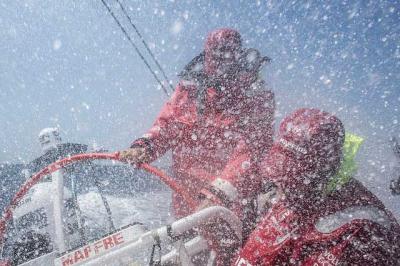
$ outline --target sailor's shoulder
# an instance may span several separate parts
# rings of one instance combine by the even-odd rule
[[[269,87],[264,80],[260,79],[257,79],[250,85],[247,91],[247,96],[251,98],[256,101],[274,100],[274,94],[272,90]]]
[[[196,98],[199,86],[199,84],[196,80],[188,79],[181,79],[179,82],[177,87],[175,93],[178,98],[192,99],[192,100]]]
[[[267,105],[271,107],[273,107],[274,106],[275,98],[274,92],[266,86],[265,86],[262,82],[254,84],[254,82],[249,89],[250,90],[246,93],[251,103],[257,106],[260,105]]]

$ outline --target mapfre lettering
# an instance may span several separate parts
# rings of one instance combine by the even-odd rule
[[[83,261],[100,254],[112,248],[122,244],[125,242],[123,236],[120,232],[113,235],[111,235],[98,241],[88,245],[69,253],[61,258],[62,264],[63,266],[67,266],[76,264]]]

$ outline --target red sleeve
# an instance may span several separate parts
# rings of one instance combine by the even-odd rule
[[[274,94],[270,91],[263,91],[254,97],[249,107],[248,112],[241,117],[242,129],[242,139],[238,144],[231,156],[223,172],[212,184],[216,188],[223,191],[231,200],[235,200],[238,194],[245,195],[251,193],[257,193],[257,189],[261,183],[261,177],[256,174],[257,164],[261,160],[263,155],[269,150],[272,145],[273,131],[273,126],[275,107]]]
[[[246,142],[249,146],[252,154],[252,160],[257,162],[262,159],[261,157],[271,148],[273,139],[274,129],[275,101],[273,92],[269,91],[264,91],[263,93],[255,96],[255,101],[251,108],[251,112],[249,116],[249,121],[246,125],[244,134]]]
[[[12,265],[10,261],[8,260],[3,259],[1,260],[0,261],[0,266],[11,266]]]
[[[131,147],[139,146],[146,147],[152,155],[152,159],[154,160],[162,155],[176,144],[184,129],[189,126],[194,122],[193,111],[191,109],[195,108],[189,95],[189,94],[192,89],[190,86],[185,86],[181,81],[178,85],[175,91],[168,102],[163,107],[153,125],[142,138],[137,139],[132,143]]]

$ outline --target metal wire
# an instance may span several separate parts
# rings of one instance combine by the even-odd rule
[[[101,1],[109,13],[120,28],[121,30],[124,34],[135,50],[136,52],[145,64],[153,76],[160,85],[166,95],[169,96],[169,94],[167,90],[150,65],[133,41],[129,35],[126,30],[122,25],[111,9],[104,0],[101,0]]]
[[[148,52],[159,69],[163,76],[166,81],[168,81],[168,85],[173,92],[173,88],[174,89],[169,81],[171,80],[167,77],[167,76],[162,67],[158,61],[155,56],[150,49],[147,43],[138,29],[127,12],[125,8],[120,0],[116,0],[118,3],[121,9],[127,18],[129,20],[130,24],[137,34]]]

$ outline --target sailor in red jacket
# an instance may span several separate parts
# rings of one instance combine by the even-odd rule
[[[330,192],[326,190],[329,180],[337,174],[341,164],[344,129],[342,123],[334,116],[316,109],[300,109],[289,116],[280,124],[279,138],[262,161],[260,167],[262,181],[274,195],[270,200],[270,206],[257,225],[256,229],[250,235],[233,264],[242,266],[247,265],[400,265],[400,228],[395,219],[382,203],[359,182],[354,179]]]
[[[251,170],[264,151],[269,149],[272,144],[273,124],[275,105],[273,93],[265,88],[265,83],[259,76],[261,66],[270,59],[261,56],[257,50],[242,47],[241,36],[236,30],[223,28],[210,33],[205,42],[205,50],[188,64],[180,75],[181,80],[170,100],[165,104],[152,127],[143,137],[134,141],[130,149],[121,152],[121,157],[132,163],[150,162],[161,156],[168,150],[172,150],[174,177],[186,187],[192,195],[198,195],[201,189],[207,186],[217,194],[224,195],[226,201],[236,201],[238,193],[234,183],[236,178]],[[173,198],[174,211],[177,218],[188,215],[190,211],[179,195],[175,194]],[[234,165],[241,165],[238,169],[226,168],[227,165]],[[229,181],[225,180],[224,176],[229,176]]]

